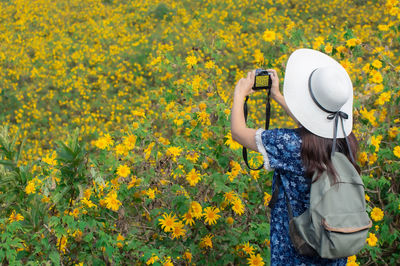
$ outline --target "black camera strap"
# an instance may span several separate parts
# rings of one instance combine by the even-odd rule
[[[269,128],[270,118],[270,92],[271,90],[269,89],[267,94],[266,111],[265,129],[267,130]],[[243,146],[242,152],[245,163],[249,169],[254,170],[259,170],[263,168],[264,164],[257,168],[251,168],[248,162],[247,152],[247,148]],[[244,114],[245,122],[247,122],[248,110],[247,102],[249,98],[247,95],[244,104]]]

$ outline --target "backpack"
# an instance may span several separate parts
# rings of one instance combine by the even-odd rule
[[[372,223],[366,211],[365,195],[363,182],[360,176],[354,167],[344,154],[339,152],[335,152],[331,159],[339,178],[337,183],[333,184],[326,171],[324,171],[318,180],[311,184],[310,199],[310,206],[304,213],[297,217],[293,217],[292,209],[286,192],[284,187],[285,200],[288,208],[289,218],[289,232],[292,243],[298,253],[302,255],[313,256],[318,256],[322,258],[336,259],[350,256],[355,254],[365,245],[368,232],[368,229],[372,227]],[[278,171],[277,180],[275,183],[275,189],[269,206],[272,208],[276,201],[278,194],[278,186],[282,181]],[[313,180],[316,177],[314,173]]]

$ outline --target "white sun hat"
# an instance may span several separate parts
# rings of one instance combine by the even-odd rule
[[[289,109],[300,124],[311,132],[321,137],[334,139],[347,137],[352,132],[353,117],[352,113],[353,99],[353,88],[351,80],[345,69],[335,60],[329,56],[321,52],[310,49],[298,49],[291,54],[288,60],[286,67],[283,89],[284,98]]]

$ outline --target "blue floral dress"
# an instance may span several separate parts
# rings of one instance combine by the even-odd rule
[[[303,213],[309,207],[310,201],[310,179],[305,177],[305,170],[301,158],[301,138],[298,132],[294,129],[278,129],[266,130],[259,128],[256,133],[256,141],[259,152],[263,155],[265,168],[269,171],[272,170],[278,170],[281,174],[281,178],[292,207],[293,215],[295,217]],[[336,259],[334,260],[303,256],[297,253],[291,242],[289,234],[289,218],[283,190],[282,183],[279,188],[278,200],[271,212],[270,236],[271,240],[271,265],[346,265],[347,258]],[[273,188],[276,181],[276,171],[273,177]]]

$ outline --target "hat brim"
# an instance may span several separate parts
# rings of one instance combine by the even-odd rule
[[[299,49],[292,53],[289,58],[286,67],[283,89],[284,98],[289,109],[294,116],[306,129],[319,136],[326,138],[333,138],[334,120],[326,119],[329,114],[319,108],[314,102],[309,92],[308,83],[309,77],[313,70],[321,67],[334,66],[346,73],[347,81],[351,87],[351,96],[345,103],[340,110],[348,115],[348,119],[344,119],[344,128],[347,137],[351,133],[353,122],[352,108],[353,104],[353,89],[351,79],[346,71],[337,61],[325,54],[315,50],[305,49]],[[337,137],[341,139],[345,137],[339,121],[337,132]]]

